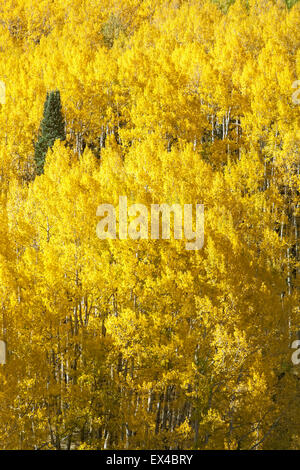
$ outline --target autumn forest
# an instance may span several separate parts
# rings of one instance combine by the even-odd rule
[[[277,0],[0,0],[0,80],[2,84],[0,111],[0,339],[7,347],[5,363],[0,364],[0,449],[31,450],[179,449],[214,450],[300,449],[300,2]],[[99,239],[96,232],[98,205],[108,203],[118,207],[120,196],[126,196],[129,204],[204,204],[204,246],[197,250],[187,250],[184,242],[171,234],[170,239]]]

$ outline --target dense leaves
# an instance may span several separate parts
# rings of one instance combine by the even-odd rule
[[[223,1],[197,0],[121,0],[113,3],[107,0],[0,0],[0,79],[6,83],[6,99],[0,110],[0,335],[7,342],[8,362],[0,367],[0,449],[299,449],[299,371],[290,358],[299,327],[299,276],[300,106],[293,100],[294,82],[300,79],[300,6],[275,0]],[[184,240],[101,240],[96,236],[97,208],[101,203],[112,203],[118,211],[119,196],[127,196],[128,203],[205,204],[205,244],[200,251],[186,251]]]

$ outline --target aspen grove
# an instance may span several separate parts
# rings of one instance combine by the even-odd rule
[[[0,0],[0,78],[5,96],[0,105],[0,339],[6,343],[7,361],[0,365],[0,449],[252,449],[300,449],[300,366],[292,362],[292,343],[300,337],[300,2],[277,0]],[[118,208],[119,196],[127,197],[128,204],[204,205],[205,221],[204,246],[197,250],[186,250],[184,240],[171,239],[99,239],[96,234],[98,205],[108,203]]]

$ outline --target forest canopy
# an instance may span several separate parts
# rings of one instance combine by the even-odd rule
[[[7,343],[7,362],[0,365],[0,449],[300,449],[299,367],[292,362],[292,344],[299,336],[300,214],[300,3],[293,0],[117,0],[0,0],[0,80],[5,84],[5,98],[0,105],[0,339]],[[100,240],[96,233],[98,205],[105,202],[118,206],[119,196],[126,196],[129,203],[205,204],[205,233],[203,249],[187,251],[181,240]]]

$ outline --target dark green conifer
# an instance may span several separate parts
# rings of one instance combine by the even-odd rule
[[[35,153],[36,171],[39,175],[43,173],[45,158],[49,147],[52,147],[56,139],[65,140],[65,124],[62,111],[60,96],[60,92],[58,90],[47,93],[47,95],[44,107],[43,119],[41,123],[38,140],[35,145]]]

